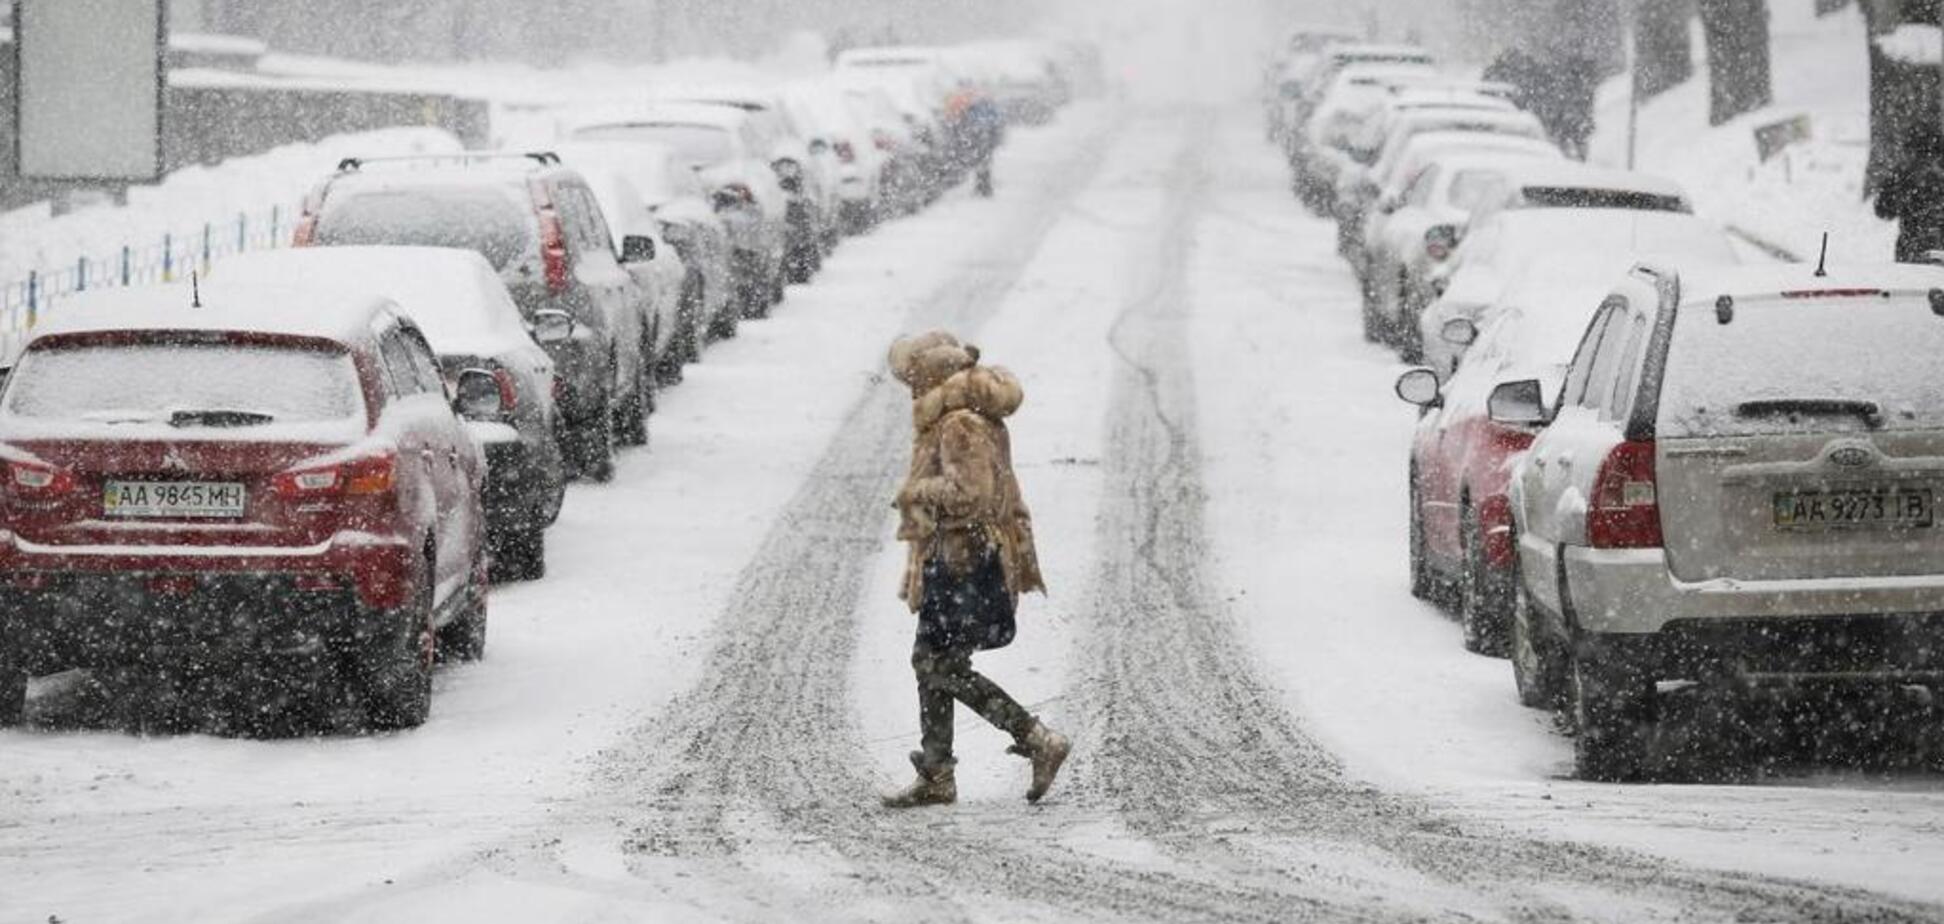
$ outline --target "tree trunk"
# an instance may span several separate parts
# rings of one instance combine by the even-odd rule
[[[1690,24],[1693,12],[1692,0],[1639,0],[1635,8],[1634,37],[1635,92],[1644,100],[1689,80],[1694,72],[1690,38]]]
[[[1699,0],[1699,7],[1708,53],[1710,77],[1710,124],[1718,125],[1772,102],[1769,20],[1766,0]]]

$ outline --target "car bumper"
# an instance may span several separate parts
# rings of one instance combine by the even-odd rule
[[[1683,582],[1670,573],[1663,550],[1602,550],[1569,547],[1564,557],[1567,587],[1578,629],[1602,638],[1631,637],[1629,644],[1646,647],[1665,674],[1727,666],[1745,673],[1801,675],[1944,675],[1944,575],[1805,580]]]
[[[318,545],[293,547],[43,546],[0,532],[0,590],[8,638],[43,665],[92,666],[155,656],[245,648],[263,652],[295,653],[331,635],[356,636],[368,630],[370,614],[403,606],[417,591],[419,549],[411,541],[346,532]]]

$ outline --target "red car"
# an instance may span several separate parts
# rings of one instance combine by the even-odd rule
[[[1489,411],[1494,405],[1523,400],[1543,406],[1556,392],[1564,363],[1571,358],[1573,327],[1582,328],[1596,301],[1583,310],[1561,309],[1540,316],[1507,309],[1491,320],[1482,334],[1467,321],[1453,321],[1450,337],[1475,340],[1450,380],[1441,384],[1430,368],[1408,370],[1398,381],[1397,395],[1423,409],[1411,450],[1409,550],[1412,594],[1458,609],[1468,650],[1493,656],[1506,655],[1515,561],[1508,491],[1514,466],[1540,430],[1539,414],[1526,424],[1497,422]],[[1544,394],[1511,394],[1513,388],[1530,390],[1533,380],[1547,383]],[[1500,420],[1521,419],[1516,415],[1500,414]]]
[[[230,701],[263,713],[269,701],[360,709],[368,728],[415,727],[428,715],[433,661],[443,640],[448,655],[469,659],[483,651],[487,613],[481,454],[456,416],[437,362],[418,328],[383,298],[233,288],[215,302],[193,306],[188,291],[129,290],[70,303],[28,343],[0,395],[0,727],[21,721],[29,677],[72,668],[129,668],[262,685]],[[455,385],[464,411],[484,415],[501,399],[491,374],[467,369]]]

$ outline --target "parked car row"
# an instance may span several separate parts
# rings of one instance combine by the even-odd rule
[[[220,675],[239,727],[408,728],[426,720],[435,661],[484,655],[490,583],[543,577],[547,531],[560,514],[569,480],[611,480],[618,447],[646,444],[659,389],[676,383],[711,340],[735,336],[739,322],[767,315],[790,284],[808,282],[841,239],[941,195],[968,167],[951,156],[953,100],[989,91],[943,67],[950,55],[934,49],[931,66],[883,65],[881,72],[765,87],[664,88],[623,113],[577,117],[556,150],[346,159],[309,192],[289,248],[231,256],[188,283],[94,293],[71,300],[25,344],[0,391],[0,728],[22,721],[30,677],[76,668]],[[981,79],[1033,82],[1009,66]]]
[[[1778,683],[1938,685],[1944,678],[1944,543],[1933,505],[1944,484],[1944,396],[1919,372],[1944,339],[1944,270],[1905,266],[1743,265],[1743,251],[1723,228],[1693,214],[1684,190],[1661,178],[1568,161],[1496,88],[1437,76],[1429,55],[1323,31],[1296,37],[1264,93],[1269,131],[1289,155],[1304,202],[1339,221],[1341,249],[1361,282],[1364,333],[1416,365],[1398,379],[1397,394],[1421,410],[1409,453],[1408,550],[1411,593],[1456,611],[1467,649],[1509,659],[1521,703],[1563,711],[1573,729],[1577,769],[1585,779],[1628,780],[1653,775],[1659,703],[1667,684],[1707,684],[1733,690]]]

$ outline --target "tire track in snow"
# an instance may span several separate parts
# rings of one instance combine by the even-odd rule
[[[1127,499],[1101,513],[1097,596],[1083,641],[1092,660],[1078,703],[1093,719],[1074,762],[1088,803],[1110,803],[1130,827],[1186,864],[1223,870],[1236,882],[1286,896],[1284,919],[1391,919],[1442,916],[1551,920],[1579,917],[1742,921],[1937,920],[1944,910],[1852,889],[1694,869],[1623,851],[1541,841],[1448,821],[1421,802],[1350,781],[1335,758],[1282,709],[1280,695],[1264,683],[1226,608],[1208,589],[1201,569],[1208,555],[1187,314],[1195,299],[1187,278],[1188,242],[1211,173],[1203,158],[1244,133],[1217,133],[1205,118],[1172,183],[1169,228],[1187,232],[1162,240],[1148,260],[1128,261],[1150,273],[1142,295],[1130,301],[1110,340],[1123,365],[1113,387],[1103,495]],[[1233,917],[1240,908],[1217,909],[1209,917]]]

